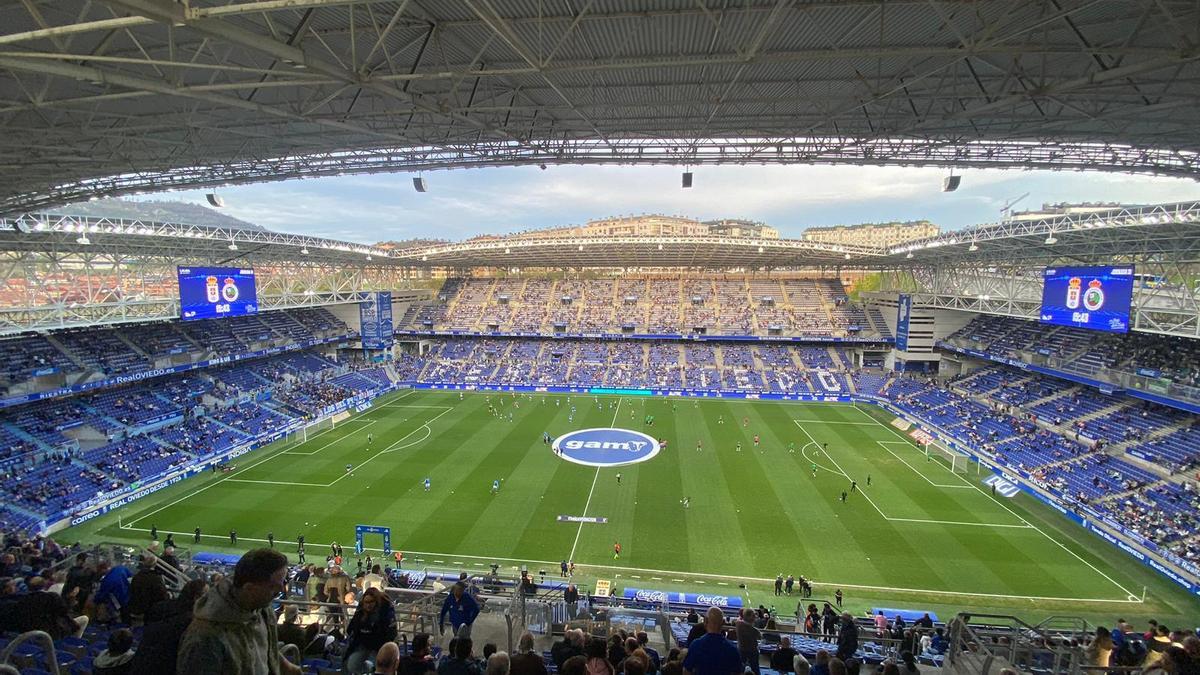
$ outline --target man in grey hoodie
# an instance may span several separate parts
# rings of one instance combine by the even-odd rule
[[[289,662],[279,653],[275,617],[269,608],[271,601],[286,588],[287,558],[273,549],[257,549],[248,552],[237,562],[232,578],[227,577],[212,587],[196,602],[192,621],[182,639],[177,662],[178,672],[194,675],[301,675],[301,668]]]

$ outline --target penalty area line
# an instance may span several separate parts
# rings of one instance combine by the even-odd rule
[[[432,436],[432,431],[429,424],[451,411],[454,408],[449,408],[426,421],[420,426],[414,429],[410,432],[354,467],[353,470],[359,470],[367,464],[383,454],[408,448],[425,441]],[[414,434],[423,430],[426,436],[406,444],[401,444],[407,439]],[[345,478],[354,474],[348,472],[343,474],[324,487],[331,487]]]
[[[1137,596],[1104,572],[1059,541],[1011,509],[1000,500],[962,476],[943,466],[949,472],[971,487],[975,488],[978,492],[994,502],[1019,520],[1033,529],[1058,546],[1111,583],[1126,594],[1127,598],[1136,598]],[[856,407],[859,411],[880,426],[906,441],[909,440],[894,428],[880,421],[866,411]]]
[[[134,529],[133,525],[162,511],[189,499],[208,489],[225,482],[269,460],[283,455],[289,452],[288,448],[293,446],[285,442],[276,452],[268,454],[257,461],[228,475],[188,493],[172,501],[130,521],[126,526],[118,526],[127,529]],[[309,441],[323,434],[334,431],[337,427],[332,427],[317,432]],[[360,419],[367,413],[363,412],[345,421],[346,422]],[[392,400],[404,398],[416,390],[409,390],[409,392]]]
[[[864,489],[860,487],[858,491],[879,514],[884,520],[888,520],[888,516],[881,510],[869,496]],[[825,455],[834,465],[845,479],[852,480],[836,460],[826,451]],[[812,443],[817,444],[817,443],[810,433],[800,424],[796,422],[796,426],[809,438]]]
[[[287,451],[283,454],[306,456],[314,455],[331,446],[340,442],[365,429],[371,425],[376,424],[378,420],[370,420],[360,427],[351,431],[347,434],[343,435],[332,441],[314,450],[307,452],[301,452],[293,450]],[[360,417],[352,420],[347,420],[341,423],[343,425],[354,422],[363,421]],[[330,429],[320,432],[333,431],[337,427],[331,427]],[[314,439],[310,439],[301,445],[305,444]]]
[[[900,444],[896,441],[877,441],[885,451],[890,454],[931,485],[935,487],[947,489],[971,489],[972,485],[950,484],[943,484],[935,482],[908,462],[902,457],[887,447],[887,443]],[[910,448],[912,445],[906,443]]]

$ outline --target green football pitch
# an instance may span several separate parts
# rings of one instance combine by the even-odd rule
[[[104,540],[145,542],[152,526],[194,550],[235,551],[262,545],[271,531],[279,548],[294,556],[296,535],[304,534],[310,561],[323,559],[332,540],[352,549],[356,524],[390,527],[392,544],[412,566],[485,571],[492,563],[557,573],[560,559],[575,560],[582,584],[608,578],[617,586],[741,595],[790,613],[795,600],[773,598],[772,583],[777,573],[802,575],[815,582],[817,600],[842,589],[852,610],[877,606],[1012,613],[1034,618],[1056,614],[1084,615],[1109,624],[1118,616],[1194,622],[1200,603],[1027,495],[994,496],[972,466],[965,474],[926,454],[889,423],[895,418],[873,406],[740,400],[467,393],[407,390],[376,401],[373,407],[332,427],[238,457],[231,472],[198,476],[75,529]],[[563,460],[541,438],[596,426],[637,430],[668,442],[667,448],[643,463],[600,469]],[[605,517],[606,523],[561,522],[559,516]],[[191,543],[196,526],[204,532],[199,546]],[[368,536],[366,547],[380,549],[381,539]],[[240,535],[237,548],[228,542],[231,528]],[[619,540],[624,550],[615,560],[612,545]],[[841,501],[853,478],[859,487]]]

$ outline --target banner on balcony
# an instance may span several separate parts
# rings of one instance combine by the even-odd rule
[[[367,299],[360,302],[360,321],[361,337],[363,348],[375,350],[391,348],[394,340],[393,331],[391,292],[375,292],[367,295]]]

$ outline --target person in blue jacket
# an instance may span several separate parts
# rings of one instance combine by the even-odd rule
[[[108,620],[119,616],[124,623],[129,620],[128,606],[130,581],[134,574],[125,566],[115,566],[108,570],[103,570],[106,565],[102,563],[101,570],[102,580],[94,598],[95,605],[104,607]]]
[[[445,617],[449,614],[451,625],[456,637],[468,637],[470,633],[470,628],[480,611],[478,603],[466,590],[466,585],[460,581],[455,584],[443,604],[439,617],[439,632],[444,633]]]

